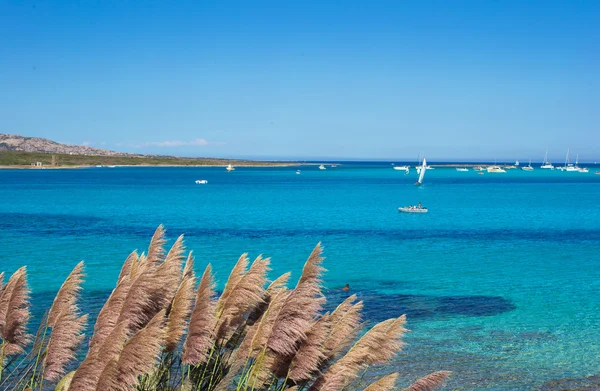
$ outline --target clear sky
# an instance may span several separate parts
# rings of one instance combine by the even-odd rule
[[[562,160],[568,147],[581,158],[600,161],[600,1],[506,1],[484,0],[462,1],[397,0],[391,1],[142,1],[0,1],[0,132],[45,137],[58,141],[132,152],[222,157],[415,159],[421,150],[431,160],[456,159],[542,159],[547,147],[554,161]]]

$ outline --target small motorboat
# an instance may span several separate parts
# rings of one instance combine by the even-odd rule
[[[600,175],[600,171],[596,171],[598,172],[595,172],[595,175]]]
[[[493,165],[495,166],[490,166],[487,168],[487,172],[492,173],[504,173],[506,172],[505,169],[497,165]]]
[[[409,171],[410,167],[410,166],[405,165],[403,166],[394,166],[393,168],[394,170],[405,171]]]
[[[457,166],[456,171],[461,172],[467,172],[469,171],[468,168],[464,167],[458,167]]]
[[[397,209],[399,212],[410,213],[427,213],[428,211],[428,209],[424,207],[401,207]]]
[[[229,164],[226,168],[227,171],[230,172],[236,169],[231,165],[233,164]]]
[[[324,165],[320,165],[319,168],[321,170],[326,170],[326,167]]]
[[[301,173],[300,169],[299,171],[298,169],[296,172],[297,175],[300,175]]]
[[[196,180],[195,183],[198,184],[208,184],[208,181],[206,180]]]

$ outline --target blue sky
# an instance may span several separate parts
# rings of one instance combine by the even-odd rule
[[[138,2],[130,1],[40,2],[0,0],[0,132],[45,137],[58,141],[133,152],[177,155],[273,158],[319,158],[414,159],[421,150],[431,160],[458,159],[542,159],[547,147],[554,160],[562,160],[568,146],[583,159],[600,160],[600,1],[289,1],[152,1]]]

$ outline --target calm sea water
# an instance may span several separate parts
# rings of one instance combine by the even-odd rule
[[[555,389],[550,381],[599,375],[600,339],[600,177],[593,166],[589,174],[539,170],[527,172],[512,170],[505,174],[461,172],[446,168],[428,171],[423,188],[413,186],[416,174],[405,175],[386,164],[348,164],[321,171],[314,167],[300,167],[302,175],[295,175],[296,168],[239,168],[229,174],[222,168],[98,168],[75,170],[0,170],[0,270],[11,272],[21,265],[28,265],[37,313],[47,304],[73,266],[83,258],[87,263],[86,308],[93,313],[113,286],[123,259],[134,249],[144,250],[156,226],[165,224],[171,241],[184,232],[187,245],[196,255],[198,273],[210,261],[222,286],[240,253],[271,256],[274,276],[289,270],[297,277],[310,250],[321,240],[325,248],[326,282],[332,304],[337,304],[344,296],[334,289],[347,283],[365,301],[367,319],[376,321],[407,312],[409,319],[408,347],[391,366],[401,373],[403,385],[430,372],[443,369],[455,372],[447,389],[484,390]],[[429,208],[429,214],[399,214],[397,207],[420,202]],[[195,179],[208,179],[209,185],[194,185]]]

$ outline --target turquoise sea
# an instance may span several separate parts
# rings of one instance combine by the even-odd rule
[[[344,298],[337,288],[347,283],[366,302],[366,316],[371,322],[406,313],[409,319],[408,345],[391,367],[401,373],[402,385],[437,369],[454,371],[448,390],[554,390],[571,388],[594,379],[580,380],[600,373],[600,175],[593,175],[600,168],[592,166],[589,174],[541,170],[530,172],[511,170],[504,174],[458,172],[452,167],[427,171],[424,187],[414,187],[415,170],[408,175],[392,169],[390,163],[348,163],[322,171],[313,166],[274,168],[238,168],[229,174],[222,168],[99,168],[64,170],[0,170],[0,269],[10,273],[23,264],[28,266],[37,315],[46,306],[70,270],[82,258],[87,263],[86,309],[94,313],[113,286],[123,260],[134,249],[144,250],[155,228],[163,223],[171,241],[184,232],[187,245],[196,255],[198,273],[210,261],[222,286],[241,252],[272,257],[274,277],[290,269],[297,278],[309,251],[321,240],[325,248],[326,283],[332,305]],[[420,202],[429,208],[428,214],[400,214],[397,207]],[[207,185],[195,185],[196,178],[209,180]]]

